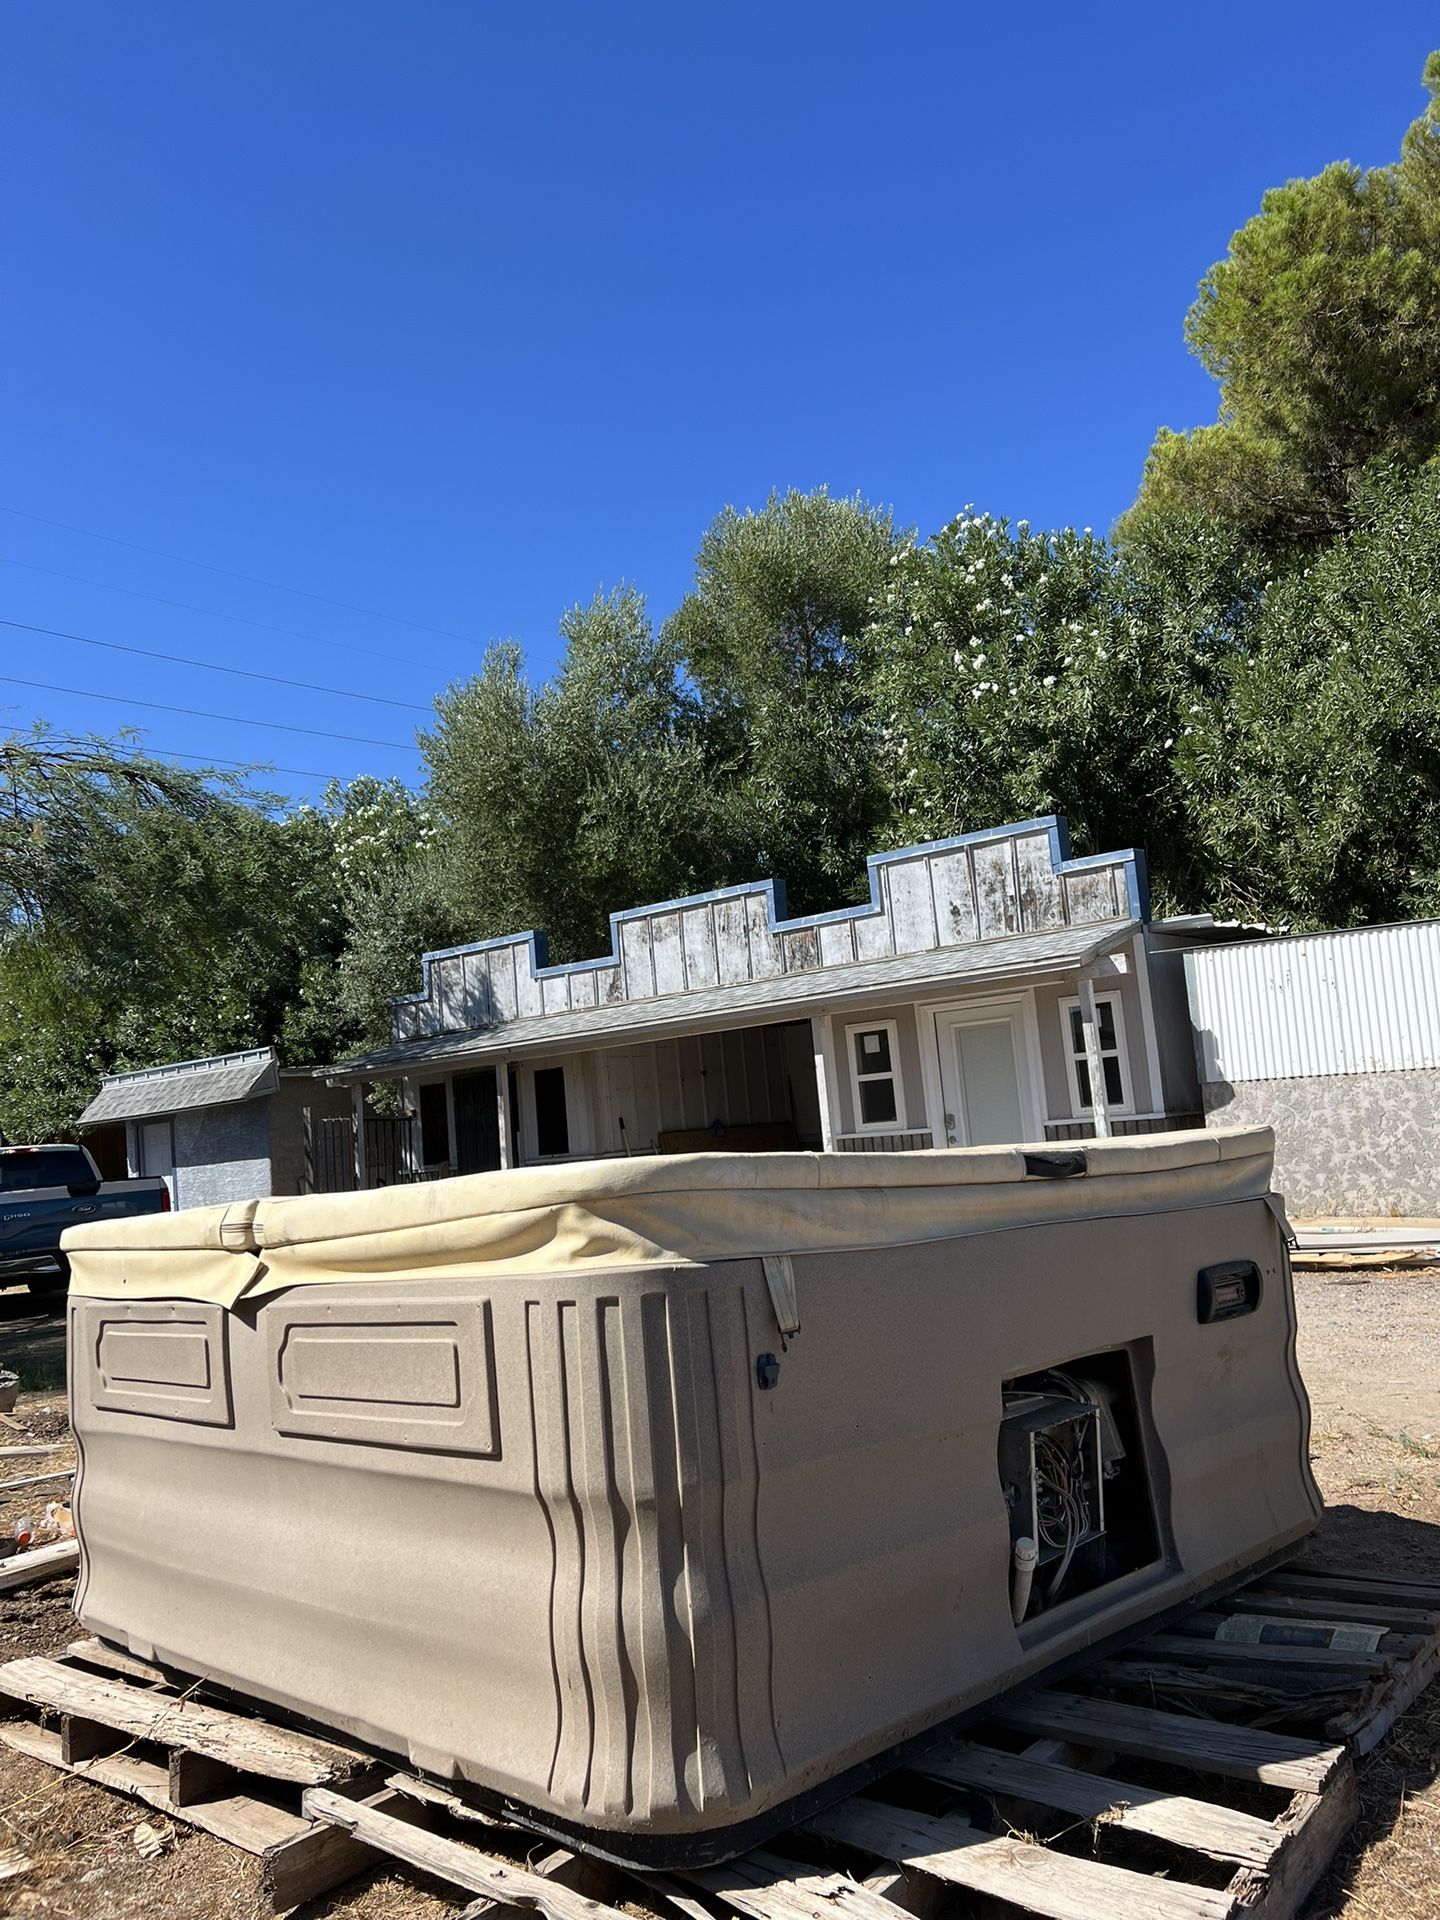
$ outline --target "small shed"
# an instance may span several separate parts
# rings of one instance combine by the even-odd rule
[[[176,1209],[275,1195],[292,1195],[315,1190],[316,1131],[326,1119],[349,1118],[349,1097],[318,1082],[312,1068],[283,1068],[272,1047],[261,1047],[201,1059],[167,1064],[108,1076],[79,1121],[82,1129],[124,1125],[128,1174],[164,1177]]]

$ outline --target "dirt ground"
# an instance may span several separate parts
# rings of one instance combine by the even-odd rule
[[[1313,1557],[1430,1578],[1440,1577],[1440,1270],[1299,1273],[1300,1359],[1312,1399],[1314,1466],[1329,1508]],[[244,1920],[251,1912],[249,1863],[231,1849],[106,1791],[0,1749],[0,1913],[60,1920]],[[1440,1686],[1433,1686],[1361,1768],[1362,1817],[1306,1909],[1305,1920],[1440,1920]],[[60,1317],[37,1313],[23,1296],[0,1295],[0,1363],[18,1366],[28,1387],[10,1427],[0,1427],[0,1445],[60,1443],[55,1456],[32,1463],[38,1472],[70,1463],[61,1383],[64,1351]],[[399,1868],[378,1871],[303,1909],[301,1920],[440,1920],[465,1902],[457,1893]],[[67,1580],[0,1598],[0,1658],[52,1652],[75,1636]],[[37,1513],[56,1486],[0,1496],[0,1533],[9,1533],[18,1515]],[[142,1859],[134,1834],[143,1821],[160,1832],[166,1848],[158,1859]],[[0,1478],[32,1470],[26,1461]]]

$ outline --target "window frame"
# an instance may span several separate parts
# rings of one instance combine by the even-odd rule
[[[847,1024],[844,1030],[852,1106],[852,1131],[871,1135],[909,1131],[898,1037],[898,1022],[894,1019],[871,1019]],[[889,1036],[890,1068],[886,1073],[861,1074],[854,1039],[858,1034],[885,1031]],[[861,1084],[877,1080],[889,1080],[894,1088],[895,1119],[867,1123],[863,1118]]]
[[[1110,1006],[1115,1034],[1115,1049],[1102,1051],[1101,1060],[1113,1057],[1117,1062],[1124,1097],[1119,1103],[1106,1102],[1106,1113],[1129,1117],[1135,1113],[1133,1076],[1131,1072],[1122,996],[1117,991],[1093,994],[1097,1015],[1102,1004]],[[1071,1108],[1071,1117],[1075,1119],[1094,1118],[1094,1104],[1082,1104],[1078,1066],[1087,1059],[1083,1053],[1077,1054],[1072,1045],[1071,1014],[1083,1011],[1079,995],[1061,999],[1059,1013]]]

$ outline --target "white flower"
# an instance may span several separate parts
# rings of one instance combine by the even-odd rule
[[[1173,735],[1166,738],[1163,744],[1164,748],[1168,749],[1172,747],[1174,743]]]
[[[1042,685],[1047,688],[1053,687],[1056,683],[1056,675],[1047,675],[1043,678]]]
[[[973,658],[972,663],[977,669],[986,663],[986,655],[983,653],[976,653]]]

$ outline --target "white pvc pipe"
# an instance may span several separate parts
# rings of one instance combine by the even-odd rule
[[[1037,1543],[1028,1537],[1020,1537],[1014,1542],[1011,1581],[1012,1620],[1017,1626],[1023,1622],[1028,1607],[1038,1555]]]

